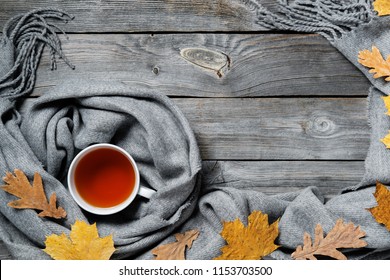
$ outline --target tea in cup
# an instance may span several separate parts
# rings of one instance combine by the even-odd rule
[[[136,163],[129,153],[117,146],[110,144],[96,144],[90,146],[83,150],[75,157],[70,166],[68,174],[68,187],[71,194],[78,205],[85,210],[92,213],[102,215],[112,214],[120,211],[127,207],[135,198],[137,194],[149,199],[156,191],[140,186],[139,172]]]

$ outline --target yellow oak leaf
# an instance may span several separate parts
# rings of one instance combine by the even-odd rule
[[[390,132],[389,130],[389,134],[388,134],[383,138],[381,140],[382,143],[385,144],[386,148],[390,148]]]
[[[238,219],[231,222],[224,222],[221,236],[227,241],[227,245],[221,248],[222,254],[214,259],[217,260],[257,260],[271,253],[279,247],[279,246],[273,243],[278,236],[278,223],[279,219],[270,225],[268,222],[268,215],[264,214],[260,211],[253,211],[248,217],[248,225],[247,227]]]
[[[372,208],[368,209],[374,217],[377,222],[381,224],[384,224],[386,228],[390,231],[390,190],[384,185],[378,182],[376,184],[376,190],[374,194],[374,196],[378,204],[378,205]]]
[[[390,15],[390,1],[388,0],[375,0],[373,4],[374,10],[377,11],[379,16],[381,16]]]
[[[329,257],[340,260],[346,260],[347,258],[344,254],[337,250],[340,248],[359,248],[364,247],[368,244],[363,240],[359,238],[365,237],[365,232],[361,231],[360,226],[355,227],[353,223],[344,224],[343,219],[338,219],[334,227],[330,230],[328,234],[324,237],[322,226],[318,223],[315,229],[315,238],[313,243],[311,237],[306,231],[304,234],[304,243],[303,248],[300,244],[296,249],[297,250],[291,254],[292,258],[298,260],[316,260],[315,255],[329,256]]]
[[[372,51],[366,50],[360,51],[358,55],[358,62],[364,66],[368,68],[372,68],[368,71],[374,74],[373,78],[377,79],[375,78],[385,77],[385,81],[390,81],[390,56],[388,56],[386,60],[383,58],[378,48],[374,46],[372,46]]]
[[[46,248],[43,250],[54,259],[59,260],[109,260],[115,250],[112,235],[101,238],[98,234],[96,224],[90,225],[82,221],[77,220],[71,227],[70,238],[69,238],[63,233],[60,235],[53,234],[47,237],[45,242]]]
[[[186,247],[191,248],[193,241],[197,239],[199,235],[199,230],[189,230],[183,234],[181,233],[175,234],[176,242],[161,245],[152,250],[152,254],[156,255],[155,260],[185,260],[185,251]]]

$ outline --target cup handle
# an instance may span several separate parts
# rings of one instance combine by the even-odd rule
[[[150,199],[152,195],[156,193],[156,191],[142,186],[139,187],[138,195],[139,195],[146,198]]]

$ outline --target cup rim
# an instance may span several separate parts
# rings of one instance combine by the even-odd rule
[[[108,215],[116,213],[124,209],[131,204],[131,203],[135,198],[139,190],[140,186],[139,170],[135,161],[131,155],[121,147],[108,143],[99,143],[97,144],[93,144],[82,150],[75,156],[70,165],[67,176],[68,189],[72,197],[79,206],[83,209],[91,213],[99,215]],[[94,206],[86,202],[79,194],[75,185],[74,178],[74,174],[78,163],[85,155],[94,150],[100,149],[101,148],[106,148],[118,151],[125,156],[130,162],[134,170],[135,176],[135,183],[134,188],[130,196],[124,201],[117,205],[109,207],[100,207]]]

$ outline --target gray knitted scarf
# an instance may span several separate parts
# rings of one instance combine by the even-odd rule
[[[362,182],[357,186],[346,188],[345,192],[326,202],[317,187],[309,187],[299,192],[271,195],[266,195],[256,191],[235,188],[234,184],[225,185],[223,179],[215,183],[203,182],[200,177],[201,161],[195,138],[186,119],[173,102],[161,94],[110,81],[68,80],[29,103],[22,118],[15,104],[21,97],[30,93],[34,87],[35,73],[44,45],[51,49],[52,65],[54,69],[57,55],[73,68],[62,52],[60,42],[55,32],[60,29],[51,21],[71,18],[59,10],[42,9],[12,18],[5,26],[0,44],[0,175],[19,167],[31,179],[35,171],[41,173],[47,195],[56,192],[59,204],[66,209],[68,217],[60,221],[38,217],[35,210],[19,210],[6,206],[15,197],[3,191],[0,192],[0,237],[15,259],[50,259],[43,251],[45,238],[51,234],[69,233],[70,227],[77,219],[97,223],[100,235],[113,234],[116,250],[112,258],[152,259],[151,248],[175,240],[172,234],[196,228],[200,230],[199,237],[187,253],[187,259],[212,259],[220,254],[220,249],[225,243],[220,234],[222,222],[238,218],[245,222],[252,211],[259,210],[269,215],[270,223],[280,217],[279,229],[280,235],[276,242],[281,247],[267,257],[278,259],[289,259],[294,248],[301,243],[304,231],[312,233],[319,222],[327,233],[339,218],[359,224],[366,233],[367,248],[345,252],[349,259],[377,259],[390,257],[390,234],[383,225],[378,224],[366,209],[377,205],[373,196],[375,180],[390,184],[390,153],[378,140],[388,133],[390,123],[381,96],[390,91],[387,84],[379,79],[374,81],[365,69],[356,63],[357,51],[376,45],[386,54],[390,54],[390,47],[388,43],[390,20],[386,18],[377,18],[371,9],[370,1],[343,1],[321,0],[280,1],[278,12],[270,12],[254,0],[243,2],[256,8],[259,23],[270,28],[320,33],[366,74],[373,84],[368,99],[372,137],[366,161],[366,170]],[[133,156],[139,165],[142,185],[156,190],[156,194],[149,200],[139,197],[132,206],[115,215],[97,216],[82,211],[71,198],[64,180],[69,164],[79,151],[91,144],[109,142],[121,146]]]

